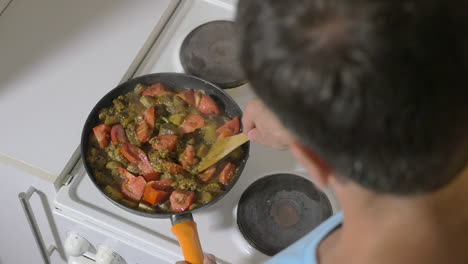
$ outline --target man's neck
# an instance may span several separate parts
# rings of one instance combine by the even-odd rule
[[[462,174],[450,184],[437,192],[425,195],[404,197],[389,195],[376,194],[352,183],[340,184],[335,184],[335,189],[344,213],[344,219],[343,228],[325,240],[319,248],[320,264],[349,263],[409,263],[416,264],[423,263],[427,264],[438,263],[467,263],[468,255],[466,248],[468,241],[468,211],[465,206],[468,202],[468,166]]]

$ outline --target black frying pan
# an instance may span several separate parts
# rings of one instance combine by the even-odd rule
[[[221,112],[231,118],[242,116],[242,111],[235,101],[221,89],[214,84],[193,76],[177,73],[156,73],[138,77],[130,80],[119,85],[104,96],[95,106],[90,113],[84,125],[81,140],[81,151],[82,159],[88,175],[99,191],[115,205],[127,211],[141,216],[157,218],[171,218],[173,226],[172,230],[177,237],[182,248],[186,261],[193,263],[203,263],[203,253],[201,249],[195,222],[193,221],[192,212],[198,211],[219,201],[226,193],[230,191],[239,178],[242,171],[248,158],[249,148],[249,142],[243,145],[245,156],[239,163],[237,172],[230,184],[226,187],[224,192],[212,201],[207,204],[192,210],[180,213],[153,213],[140,211],[126,206],[117,202],[112,199],[100,188],[95,179],[93,171],[87,160],[86,156],[88,152],[89,138],[93,128],[101,122],[98,117],[98,113],[102,109],[113,105],[112,101],[119,96],[125,94],[134,90],[136,84],[140,83],[147,86],[160,82],[170,89],[176,88],[181,89],[203,90],[214,99],[220,108]]]

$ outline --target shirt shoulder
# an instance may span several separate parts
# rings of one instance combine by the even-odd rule
[[[271,258],[266,264],[318,264],[317,259],[317,249],[319,244],[323,240],[333,231],[342,224],[343,220],[343,213],[339,212],[325,221],[308,234]]]

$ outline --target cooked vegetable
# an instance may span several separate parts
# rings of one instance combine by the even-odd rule
[[[147,123],[143,120],[142,120],[137,124],[136,129],[136,133],[138,140],[142,143],[147,142],[149,139],[151,135],[150,129]]]
[[[223,184],[226,185],[230,183],[234,176],[236,167],[235,166],[235,165],[229,162],[229,163],[226,164],[220,173],[219,177],[219,181]]]
[[[144,120],[148,125],[150,129],[154,129],[155,125],[156,118],[155,115],[155,109],[156,108],[152,107],[143,112],[142,114],[144,118]]]
[[[171,115],[168,120],[172,123],[176,125],[181,125],[184,120],[185,116],[185,114],[173,114],[175,115]]]
[[[104,192],[114,200],[119,201],[123,198],[123,197],[122,193],[113,187],[109,185],[108,185],[104,188]]]
[[[220,114],[220,109],[213,99],[203,91],[185,90],[176,94],[160,83],[147,87],[139,83],[133,91],[114,99],[112,106],[99,110],[100,123],[96,126],[90,136],[88,153],[86,158],[92,167],[95,180],[109,197],[126,206],[147,212],[181,212],[194,209],[210,202],[220,195],[235,176],[236,166],[245,154],[240,147],[225,158],[202,173],[198,173],[198,164],[207,154],[212,145],[219,139],[240,133],[240,122],[238,117],[231,119]]]
[[[161,83],[156,83],[147,88],[143,91],[142,96],[159,96],[165,94],[166,90],[164,85]]]
[[[102,124],[93,128],[93,131],[96,138],[100,147],[103,148],[105,148],[109,143],[110,139],[110,135],[111,127],[107,125],[103,124]]]
[[[189,209],[190,205],[192,205],[195,199],[195,193],[191,191],[178,190],[174,190],[176,191],[173,191],[170,197],[171,208],[173,212],[183,212]]]
[[[204,96],[202,96],[201,100],[198,106],[198,109],[201,113],[206,114],[220,114],[220,112],[219,108],[215,102],[212,98],[206,95]]]
[[[216,173],[217,170],[215,165],[213,165],[213,166],[204,171],[200,176],[200,180],[206,183],[210,181],[215,177]]]
[[[180,155],[179,160],[180,164],[181,164],[185,167],[190,167],[195,165],[199,161],[196,157],[195,159],[195,149],[193,145],[188,145],[182,154]]]
[[[150,142],[151,143],[153,148],[157,150],[167,150],[171,153],[175,148],[177,144],[178,138],[178,137],[179,136],[167,134],[169,135],[162,135],[151,139]]]
[[[208,144],[212,144],[217,140],[216,125],[212,123],[202,128],[203,137],[204,141],[208,143]]]
[[[156,105],[156,100],[153,98],[149,96],[141,96],[139,100],[142,105],[146,107],[147,108],[148,108],[152,107]]]
[[[205,126],[205,122],[204,118],[200,115],[189,115],[184,121],[181,126],[181,130],[185,133],[189,133],[193,132],[197,129],[202,128]]]
[[[177,94],[177,96],[181,98],[189,105],[195,105],[195,95],[194,91],[190,89],[191,90],[187,90],[181,93]]]
[[[209,150],[209,149],[206,144],[201,144],[198,148],[196,153],[197,157],[202,158],[206,156]]]
[[[115,125],[111,128],[110,134],[112,142],[114,145],[118,145],[120,144],[127,143],[128,141],[127,137],[124,130],[123,126],[119,124]]]
[[[166,179],[157,181],[153,181],[152,184],[153,188],[158,189],[156,190],[161,190],[170,192],[174,189],[172,185],[174,181],[172,178],[170,178]]]
[[[126,170],[120,167],[119,171],[122,177],[123,177],[127,180],[122,184],[122,192],[125,197],[130,200],[135,202],[139,202],[141,200],[146,182],[142,176],[140,176],[136,177]]]
[[[169,195],[169,193],[168,192],[156,189],[153,187],[152,182],[148,182],[145,187],[143,198],[146,202],[153,206],[156,204],[163,202],[168,199]]]
[[[239,133],[240,127],[240,122],[238,117],[236,117],[230,121],[226,122],[223,126],[219,127],[216,131],[218,134],[219,135],[218,138],[221,139],[235,135]]]

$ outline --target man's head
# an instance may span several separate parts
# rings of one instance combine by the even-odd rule
[[[401,1],[371,0],[352,1],[340,0],[240,0],[237,20],[241,28],[242,63],[255,92],[279,117],[284,124],[297,136],[301,144],[321,157],[340,179],[349,179],[375,192],[399,194],[416,194],[438,189],[453,179],[466,164],[468,157],[468,19],[468,1]]]

